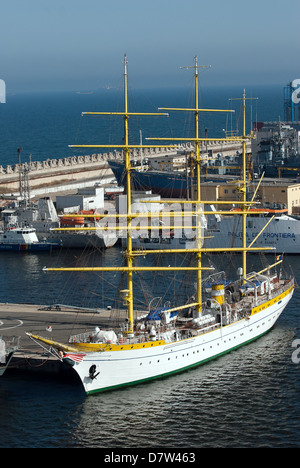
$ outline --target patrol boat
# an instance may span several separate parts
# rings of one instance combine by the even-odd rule
[[[70,365],[80,378],[87,395],[162,378],[198,366],[259,338],[272,328],[292,297],[294,289],[294,280],[292,276],[285,276],[281,270],[282,258],[259,271],[247,272],[247,253],[254,250],[247,246],[245,234],[240,248],[230,248],[232,252],[240,251],[242,264],[238,277],[231,280],[226,277],[224,272],[216,272],[209,266],[204,266],[205,253],[212,252],[221,255],[229,248],[207,249],[203,247],[200,235],[204,201],[201,197],[200,184],[200,142],[207,139],[199,137],[198,126],[199,113],[216,110],[200,109],[198,103],[198,62],[196,57],[193,67],[195,71],[195,107],[191,109],[160,109],[164,111],[182,110],[195,113],[195,159],[197,170],[197,191],[193,200],[187,201],[192,216],[196,216],[196,236],[198,243],[195,248],[162,250],[170,256],[176,253],[186,253],[196,258],[192,267],[182,264],[178,267],[169,265],[156,267],[140,265],[138,254],[132,247],[132,232],[135,228],[136,214],[131,213],[131,181],[130,146],[128,136],[128,118],[136,114],[128,111],[127,90],[127,60],[125,55],[124,68],[124,112],[114,114],[124,117],[125,135],[122,146],[108,146],[123,149],[125,158],[127,197],[126,229],[127,235],[126,251],[122,253],[127,265],[118,267],[54,268],[44,268],[48,271],[121,271],[126,273],[127,280],[126,289],[120,290],[120,298],[126,303],[127,319],[121,327],[108,330],[96,329],[70,337],[67,344],[32,333],[27,334],[44,348],[49,346],[49,352]],[[189,274],[195,274],[195,288],[188,301],[174,304],[164,304],[159,307],[151,307],[143,313],[135,314],[134,299],[138,291],[133,288],[133,275],[140,271],[144,274],[163,272]],[[239,201],[244,230],[250,202],[246,201],[246,173],[243,169],[243,199]],[[244,123],[243,134],[229,140],[240,141],[243,147],[243,160],[245,169],[245,142],[252,136],[246,135],[245,126],[246,97],[244,92],[242,99]],[[163,251],[154,249],[142,252],[144,257],[159,254]],[[96,115],[112,115],[112,112],[95,112]],[[94,145],[98,147],[107,147],[107,145]]]
[[[30,252],[49,251],[55,248],[61,247],[59,243],[43,241],[39,241],[34,228],[27,226],[27,227],[15,225],[13,226],[6,226],[0,233],[0,251],[11,251]]]

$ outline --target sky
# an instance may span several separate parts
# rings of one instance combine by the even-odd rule
[[[176,86],[184,86],[190,71],[179,68],[193,65],[195,55],[200,65],[210,65],[212,68],[201,70],[201,79],[207,86],[236,85],[260,85],[285,84],[300,77],[300,44],[298,0],[187,0],[11,0],[3,0],[1,4],[0,53],[0,78],[6,81],[7,92],[95,90],[107,86],[118,86],[123,72],[123,56],[127,54],[130,83],[137,88]]]

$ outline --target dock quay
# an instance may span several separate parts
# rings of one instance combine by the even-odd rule
[[[31,332],[56,341],[67,343],[70,335],[92,330],[97,326],[100,328],[105,328],[113,326],[117,326],[120,321],[124,321],[127,312],[102,309],[95,309],[95,311],[80,309],[71,306],[22,304],[4,303],[0,303],[0,336],[7,337],[20,336],[20,349],[15,353],[7,371],[22,371],[34,373],[60,373],[63,367],[65,373],[70,367],[65,365],[50,355],[25,334]],[[51,326],[52,332],[46,330]]]

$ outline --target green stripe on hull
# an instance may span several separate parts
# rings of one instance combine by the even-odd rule
[[[148,382],[153,380],[160,379],[176,374],[184,372],[195,367],[197,367],[228,353],[232,351],[250,343],[260,338],[271,330],[271,327],[270,329],[255,337],[239,345],[233,347],[223,352],[206,359],[182,368],[162,374],[144,379],[139,380],[109,387],[106,387],[102,389],[98,389],[86,392],[87,395],[90,395],[103,392],[116,390],[121,388],[140,384]]]

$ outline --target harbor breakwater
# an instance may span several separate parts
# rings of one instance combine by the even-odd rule
[[[113,151],[106,153],[100,153],[88,155],[75,155],[58,159],[47,159],[43,161],[36,161],[24,162],[20,164],[8,165],[4,167],[0,165],[0,195],[4,196],[12,195],[16,196],[20,194],[20,185],[26,181],[30,187],[30,191],[43,193],[47,193],[47,189],[52,189],[58,186],[67,190],[73,185],[74,186],[80,182],[92,185],[97,182],[108,181],[114,178],[113,174],[108,164],[108,160],[122,160],[124,154],[120,151]],[[203,155],[210,157],[220,153],[227,156],[236,154],[235,153],[241,144],[224,142],[209,142],[203,146]],[[174,148],[156,147],[158,148],[135,148],[131,150],[131,158],[138,161],[147,158],[166,155],[174,152]],[[182,152],[188,153],[194,150],[192,143],[186,143],[179,146]]]

